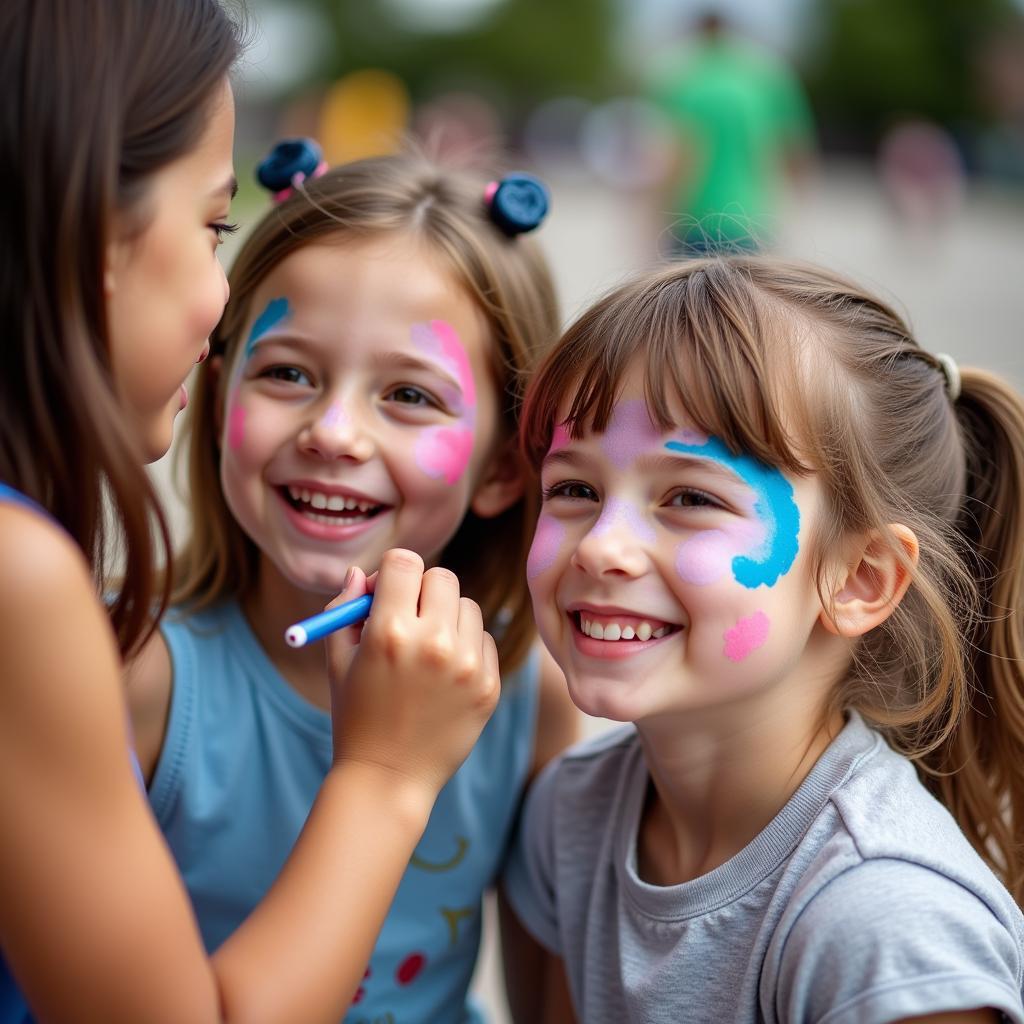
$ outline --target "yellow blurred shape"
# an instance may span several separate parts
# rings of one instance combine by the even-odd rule
[[[332,165],[371,156],[390,154],[397,150],[409,120],[410,100],[404,83],[392,73],[377,69],[366,69],[347,74],[331,86],[325,96],[321,107],[319,137],[327,162]]]

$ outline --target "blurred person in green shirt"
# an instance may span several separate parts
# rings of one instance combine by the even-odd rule
[[[660,197],[670,216],[668,249],[675,256],[759,249],[771,241],[780,188],[785,178],[798,179],[808,171],[814,149],[814,128],[809,106],[798,78],[781,59],[734,35],[721,15],[708,12],[699,18],[694,36],[656,61],[649,85],[650,95],[669,123],[672,154],[667,194]]]

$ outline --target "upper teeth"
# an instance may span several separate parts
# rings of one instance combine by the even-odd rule
[[[596,639],[608,641],[631,640],[635,638],[644,641],[654,638],[660,638],[668,633],[670,627],[665,625],[655,628],[645,621],[640,622],[635,628],[631,625],[621,626],[617,623],[612,622],[603,624],[586,619],[581,616],[581,629],[584,634]]]
[[[340,495],[332,495],[289,486],[288,490],[293,500],[300,501],[310,504],[313,508],[337,511],[350,510],[357,510],[361,512],[366,512],[376,507],[375,503],[360,501],[352,497],[344,497]]]

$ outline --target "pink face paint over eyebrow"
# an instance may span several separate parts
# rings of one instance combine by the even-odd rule
[[[462,424],[428,427],[422,431],[414,446],[414,456],[420,469],[432,478],[443,478],[447,484],[454,484],[461,478],[468,466],[472,455],[476,414],[476,390],[470,361],[455,329],[445,321],[433,320],[428,324],[413,324],[411,330],[411,339],[418,348],[437,358],[441,365],[455,376],[461,391],[461,408],[455,407]]]
[[[555,562],[565,536],[565,528],[556,518],[540,513],[527,561],[526,573],[528,579],[533,579],[550,568]]]
[[[548,453],[549,454],[567,447],[572,441],[565,423],[564,422],[556,425],[553,431]]]
[[[638,508],[630,502],[613,497],[607,501],[597,521],[590,531],[591,536],[599,537],[620,526],[624,526],[638,539],[652,543],[656,538],[655,531],[645,520]]]
[[[723,653],[733,662],[740,662],[766,643],[771,622],[763,611],[758,611],[748,617],[738,620],[735,626],[725,632]]]
[[[619,403],[615,408],[607,428],[600,438],[601,447],[607,458],[620,470],[626,469],[637,457],[662,442],[662,433],[651,421],[646,401],[637,399]]]

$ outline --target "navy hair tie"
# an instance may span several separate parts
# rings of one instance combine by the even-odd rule
[[[269,154],[256,166],[256,180],[265,188],[272,192],[275,202],[280,202],[289,196],[294,188],[306,180],[317,177],[328,168],[316,141],[310,138],[286,139],[275,145]]]
[[[550,203],[548,188],[537,178],[527,173],[518,172],[506,175],[498,181],[489,183],[485,190],[485,202],[492,221],[502,232],[510,237],[533,230],[540,225],[547,214]]]

